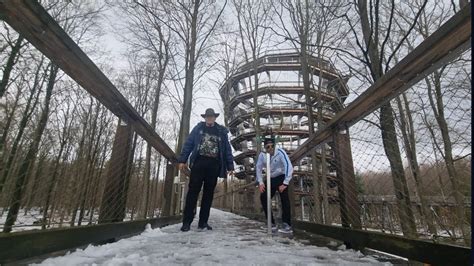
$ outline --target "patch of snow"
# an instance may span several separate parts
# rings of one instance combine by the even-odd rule
[[[391,265],[387,263],[383,263],[372,257],[353,250],[341,250],[333,251],[326,247],[321,247],[306,245],[294,239],[278,236],[268,236],[265,231],[260,229],[261,223],[230,213],[212,208],[209,223],[215,229],[211,231],[203,231],[197,230],[196,221],[189,232],[180,232],[181,224],[172,225],[159,229],[152,229],[149,224],[140,235],[120,240],[114,243],[97,246],[90,245],[84,249],[79,249],[64,256],[44,260],[40,265],[183,265],[267,265]]]
[[[336,249],[341,250],[346,250],[346,246],[343,244],[341,245]]]

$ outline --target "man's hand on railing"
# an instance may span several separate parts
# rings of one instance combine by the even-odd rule
[[[183,163],[179,163],[178,165],[178,169],[187,176],[190,176],[190,170],[187,165],[188,164]]]
[[[184,163],[180,163],[179,162],[178,167],[180,171],[184,171],[187,167],[188,166]]]

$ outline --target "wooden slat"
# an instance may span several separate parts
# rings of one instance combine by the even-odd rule
[[[168,217],[117,223],[113,223],[69,228],[44,230],[36,230],[13,233],[4,233],[0,234],[0,264],[6,263],[42,255],[53,252],[70,249],[89,244],[102,243],[109,240],[137,234],[141,232],[145,229],[146,224],[150,224],[152,228],[161,227],[171,224],[178,223],[181,219],[180,215],[172,217]]]
[[[318,224],[308,222],[294,221],[293,226],[297,229],[312,233],[329,237],[351,243],[353,246],[369,248],[414,260],[435,265],[469,265],[471,249],[465,247],[435,243],[421,240],[411,239],[405,237],[374,232],[352,229],[334,226]]]
[[[327,141],[332,136],[334,131],[341,125],[349,127],[377,109],[385,103],[409,88],[426,76],[444,64],[449,62],[471,47],[471,2],[444,24],[435,32],[419,45],[402,60],[362,94],[347,107],[336,115],[323,129],[317,131],[315,135],[302,144],[290,157],[293,162],[297,162],[318,145]]]
[[[167,159],[172,162],[176,162],[176,156],[174,152],[143,118],[139,114],[104,74],[44,9],[37,1],[23,0],[0,0],[0,17],[4,20],[14,29],[21,34],[33,45],[66,73],[112,112],[132,126],[135,131]]]

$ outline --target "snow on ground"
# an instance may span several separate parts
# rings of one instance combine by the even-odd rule
[[[32,208],[27,210],[23,209],[20,209],[15,223],[12,228],[12,232],[16,232],[23,231],[32,230],[36,229],[37,230],[41,229],[41,224],[43,216],[41,208],[37,207]],[[70,225],[71,217],[67,216],[65,217],[61,225],[60,221],[60,215],[59,211],[56,211],[54,218],[52,222],[47,228],[69,227]],[[82,220],[82,225],[93,224],[97,224],[99,216],[99,211],[95,210],[91,222],[90,216],[87,211],[85,215]],[[3,228],[7,218],[8,209],[0,208],[0,229]],[[132,214],[129,210],[125,215],[124,221],[132,221]],[[79,220],[79,213],[78,211],[75,220],[75,224],[77,224]],[[159,209],[156,209],[154,213],[159,214]],[[135,214],[135,220],[136,218],[136,212]]]
[[[40,222],[42,219],[42,214],[38,208],[33,208],[27,212],[26,216],[25,214],[25,210],[21,208],[18,214],[17,219],[13,227],[13,232],[30,230],[37,229],[41,229],[41,225],[35,225],[35,223]],[[0,209],[0,228],[4,228],[3,227],[6,221],[8,210],[1,208]]]
[[[269,236],[260,228],[264,224],[227,212],[212,208],[209,223],[215,229],[211,231],[197,231],[197,221],[195,220],[189,232],[180,232],[181,224],[172,225],[159,229],[152,229],[148,226],[142,234],[112,243],[100,246],[89,246],[84,249],[79,249],[64,256],[44,260],[40,265],[173,265],[288,265],[379,265],[383,264],[374,258],[352,250],[331,250],[325,247],[319,247],[302,244],[296,240],[278,236]]]

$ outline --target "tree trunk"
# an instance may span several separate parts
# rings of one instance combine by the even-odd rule
[[[94,212],[95,204],[97,196],[98,187],[100,183],[100,180],[103,169],[105,163],[105,159],[104,159],[107,148],[101,146],[101,142],[102,138],[106,125],[104,122],[104,118],[105,114],[103,111],[100,116],[101,116],[100,126],[97,136],[93,156],[93,167],[91,172],[90,185],[86,197],[88,205],[84,208],[88,208],[89,214],[89,220],[88,224],[91,225]],[[102,157],[101,154],[101,148],[102,150]]]
[[[69,105],[67,111],[64,117],[65,119],[63,128],[60,137],[60,148],[56,159],[54,168],[50,182],[48,182],[49,185],[47,190],[45,203],[43,207],[42,229],[46,229],[46,221],[49,207],[51,203],[51,200],[53,196],[53,191],[56,191],[57,183],[57,177],[62,175],[59,172],[61,159],[63,155],[64,150],[66,149],[65,155],[62,162],[66,162],[70,149],[67,142],[69,138],[69,132],[70,128],[68,128],[69,114],[70,116],[69,109]],[[34,183],[36,183],[39,178],[36,176]],[[53,216],[54,210],[51,211],[51,217]]]
[[[258,97],[259,83],[257,70],[258,66],[257,59],[258,55],[256,54],[255,47],[252,52],[253,54],[254,83],[253,96],[254,113],[255,125],[255,131],[256,157],[254,158],[254,162],[257,162],[258,157],[261,151],[261,137],[262,137],[260,121],[260,110],[258,101]],[[247,193],[246,207],[248,211],[252,213],[257,211],[256,205],[252,203],[256,202],[254,200],[259,198],[259,191],[255,190],[249,189]],[[247,183],[253,182],[250,176],[247,176]],[[249,86],[251,86],[251,80],[249,76]]]
[[[53,191],[53,200],[61,202],[60,203],[59,227],[63,226],[64,219],[66,214],[71,210],[69,210],[71,199],[71,194],[68,190],[71,183],[72,170],[74,169],[72,165],[63,167],[60,175],[62,178],[58,182],[56,191]],[[67,146],[66,151],[64,155],[63,161],[65,161],[69,158],[72,148],[73,150],[73,145],[70,141]]]
[[[83,219],[84,219],[86,208],[90,206],[90,202],[91,190],[93,190],[94,177],[96,172],[98,162],[97,161],[97,150],[99,149],[95,145],[94,150],[88,167],[88,171],[87,174],[85,178],[85,188],[82,195],[80,206],[80,211],[79,216],[78,225],[81,225]],[[99,138],[99,136],[96,137]]]
[[[0,192],[2,192],[5,183],[12,169],[15,157],[18,151],[18,147],[23,136],[24,131],[31,116],[33,111],[37,105],[40,92],[40,89],[42,86],[45,76],[41,77],[39,73],[43,64],[43,58],[38,66],[35,76],[34,83],[27,101],[25,109],[23,112],[23,115],[18,128],[18,132],[8,156],[7,162],[4,170],[0,178]],[[40,81],[41,78],[43,81]]]
[[[12,199],[11,203],[3,231],[6,233],[11,232],[13,224],[15,223],[20,206],[24,184],[25,179],[28,174],[30,170],[31,162],[35,159],[40,142],[45,128],[48,120],[49,112],[49,107],[53,89],[54,88],[56,76],[58,71],[58,67],[52,64],[47,87],[44,105],[44,108],[41,114],[37,129],[35,130],[33,142],[30,146],[27,152],[25,159],[21,164],[18,176],[16,181]]]
[[[43,207],[43,216],[41,226],[42,224],[42,229],[46,229],[46,220],[48,216],[48,211],[50,204],[52,193],[56,185],[56,181],[58,174],[58,170],[60,166],[60,160],[62,156],[62,154],[66,145],[66,141],[62,141],[60,145],[60,149],[58,153],[57,157],[55,161],[55,164],[53,172],[52,177],[49,183],[48,190],[47,190],[45,203]]]
[[[410,202],[409,193],[396,134],[393,111],[390,101],[380,108],[380,125],[384,150],[390,165],[396,196],[401,227],[404,235],[410,237],[416,237],[416,226]],[[374,33],[368,18],[367,9],[367,0],[359,0],[357,4],[365,44],[367,48],[367,54],[370,61],[368,65],[373,81],[375,82],[382,77],[383,73],[382,62],[380,58],[378,32]]]
[[[457,225],[461,231],[465,244],[470,245],[471,236],[468,228],[469,224],[466,216],[464,204],[464,197],[460,191],[461,186],[458,179],[459,179],[454,163],[452,151],[452,143],[449,134],[449,130],[444,111],[443,95],[441,89],[441,74],[436,70],[433,75],[434,82],[434,91],[433,93],[431,85],[428,85],[428,95],[430,104],[435,114],[435,117],[440,129],[444,148],[444,158],[453,191],[453,195],[456,203],[455,209],[457,218]],[[435,99],[432,99],[434,95]]]
[[[150,185],[151,159],[151,145],[147,144],[146,156],[145,161],[145,167],[144,171],[146,191],[144,211],[143,217],[145,220],[148,214],[150,198]],[[157,87],[155,91],[155,95],[153,104],[152,109],[152,113],[151,126],[155,131],[157,122],[157,115],[161,93],[161,89],[165,71],[167,63],[167,58],[164,64],[164,68],[160,69],[158,80]]]
[[[90,185],[94,170],[95,160],[95,155],[96,147],[94,144],[95,138],[100,138],[100,135],[96,136],[99,113],[100,107],[99,103],[95,103],[97,104],[94,113],[94,117],[92,121],[91,130],[89,138],[89,141],[87,149],[86,161],[86,165],[84,173],[82,179],[80,194],[79,203],[77,210],[79,210],[78,225],[80,226],[82,222],[83,216],[84,218],[85,205],[89,189],[90,189]]]
[[[321,46],[324,45],[324,35],[319,30],[317,33],[317,39],[316,43],[322,45],[317,48],[317,66],[319,70],[318,86],[317,91],[318,90],[316,104],[317,102],[317,126],[319,130],[324,127],[323,115],[324,115],[323,111],[325,104],[322,95],[323,77],[324,79],[323,73],[325,73],[321,70],[322,66],[323,54]],[[325,218],[324,221],[325,224],[331,224],[331,220],[329,218],[328,179],[328,173],[326,155],[326,144],[322,144],[320,151],[321,157],[320,163],[321,167],[322,199],[322,212]],[[305,5],[308,5],[307,1]]]
[[[311,93],[311,88],[310,75],[308,67],[307,50],[307,44],[306,40],[307,36],[302,33],[301,39],[300,54],[300,59],[302,75],[304,90],[306,109],[308,119],[309,133],[309,138],[314,135],[315,129],[314,125],[313,108]],[[314,206],[312,210],[315,222],[320,223],[324,223],[325,221],[323,212],[322,199],[322,194],[321,187],[325,185],[322,181],[321,176],[319,172],[319,167],[317,155],[315,149],[311,153],[312,174],[313,186],[313,190]]]
[[[76,218],[78,208],[79,204],[78,204],[82,183],[82,179],[78,177],[85,175],[84,172],[87,165],[84,158],[85,149],[86,149],[85,145],[87,134],[89,129],[88,126],[90,117],[92,113],[93,102],[91,98],[91,100],[86,116],[82,125],[82,129],[81,138],[79,142],[77,156],[73,173],[75,175],[72,179],[69,190],[71,194],[69,205],[72,207],[71,213],[71,217],[70,226],[74,226]]]
[[[192,13],[190,29],[191,27],[191,37],[186,56],[187,60],[186,65],[186,69],[184,90],[183,105],[183,110],[180,124],[180,128],[178,141],[177,146],[177,152],[180,152],[185,141],[189,133],[190,125],[190,119],[191,115],[193,94],[194,80],[194,73],[196,60],[195,55],[197,39],[197,25],[198,13],[200,4],[200,0],[196,0],[194,4],[193,15]]]
[[[5,124],[3,126],[2,134],[0,138],[0,177],[3,177],[3,172],[5,168],[5,161],[6,153],[5,149],[9,130],[12,122],[14,119],[14,115],[19,105],[18,103],[22,92],[23,91],[19,88],[14,102],[11,110],[9,114],[7,115]],[[3,182],[0,182],[0,192],[2,191],[1,187],[2,187]],[[19,87],[23,87],[20,84]]]
[[[421,178],[419,166],[417,158],[416,148],[416,144],[414,132],[414,125],[408,101],[405,92],[402,95],[405,108],[405,112],[403,111],[402,100],[398,97],[396,98],[400,114],[400,121],[402,134],[407,157],[413,177],[415,182],[415,186],[419,199],[420,199],[422,220],[426,222],[429,232],[433,235],[437,235],[437,230],[433,223],[434,219],[433,215],[429,208],[429,204],[426,198],[425,187]]]
[[[37,164],[38,165],[32,182],[32,187],[31,191],[28,195],[26,206],[31,209],[32,205],[38,204],[37,203],[38,196],[35,190],[39,187],[39,183],[42,177],[45,163],[48,156],[44,153],[45,154],[41,154]]]
[[[190,128],[190,121],[192,106],[194,79],[194,73],[196,61],[197,26],[198,20],[198,13],[200,4],[200,0],[195,0],[193,8],[193,13],[191,14],[190,39],[186,46],[185,82],[184,86],[183,109],[181,117],[179,133],[176,150],[177,154],[181,152],[183,145],[189,134]],[[165,201],[163,207],[163,215],[168,216],[173,214],[171,202],[172,202],[172,198],[173,180],[168,178],[173,178],[177,172],[165,176],[165,191],[169,192],[165,194]],[[177,171],[176,166],[172,171]]]
[[[94,181],[91,198],[90,211],[89,220],[88,225],[91,225],[93,222],[94,213],[98,203],[99,198],[99,190],[103,173],[105,167],[105,163],[107,155],[107,148],[104,147],[103,150],[102,157],[99,165],[99,169],[95,179]]]
[[[15,42],[15,43],[9,56],[8,57],[5,67],[3,71],[3,76],[1,81],[0,82],[0,98],[2,98],[6,92],[11,72],[15,63],[16,63],[16,59],[22,45],[22,42],[24,38],[21,34],[19,36]]]
[[[404,172],[397,138],[396,134],[393,114],[393,110],[389,102],[381,107],[380,114],[380,122],[382,134],[382,138],[385,152],[390,163],[390,165],[393,181],[398,208],[398,212],[403,235],[410,237],[416,237],[416,226],[410,200],[408,186]]]

